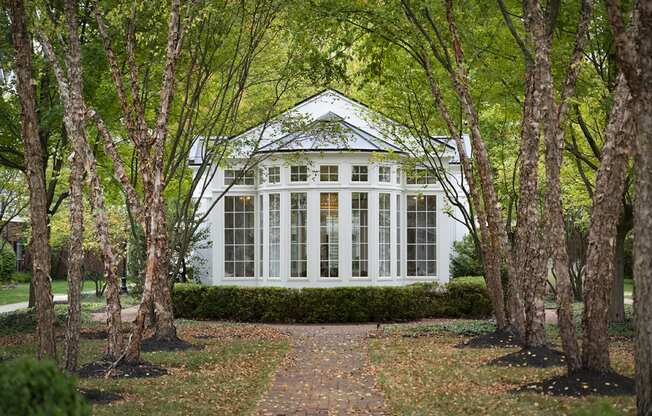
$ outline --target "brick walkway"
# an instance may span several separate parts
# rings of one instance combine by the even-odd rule
[[[258,404],[257,414],[265,416],[332,415],[387,415],[382,395],[375,387],[375,378],[368,365],[366,335],[376,325],[334,325],[330,326],[310,325],[275,326],[292,336],[292,349],[285,361],[278,368],[267,391]]]

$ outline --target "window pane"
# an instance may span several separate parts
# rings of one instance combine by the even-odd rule
[[[352,197],[352,277],[364,277],[368,276],[368,257],[367,253],[368,229],[367,220],[368,214],[367,210],[368,202],[367,204],[368,194],[366,193],[353,192]]]
[[[224,226],[224,259],[225,275],[229,277],[255,277],[255,241],[254,206],[255,201],[253,197],[249,196],[225,196]]]
[[[320,168],[320,181],[325,182],[338,182],[338,165],[321,165]]]
[[[291,179],[290,177],[291,182],[306,182],[307,180],[307,166],[291,166]]]
[[[367,182],[368,180],[368,166],[354,165],[352,168],[352,181],[355,182]]]
[[[391,197],[389,193],[381,193],[379,196],[379,224],[378,233],[379,255],[379,276],[384,277],[391,276],[389,265],[391,260],[390,255],[391,239],[390,216],[391,218],[390,199]]]
[[[408,276],[428,277],[436,275],[436,196],[432,195],[407,195],[407,255],[408,267],[407,272]]]
[[[291,277],[307,277],[306,232],[307,204],[307,193],[291,193],[291,227],[290,231],[291,237],[291,256],[290,260],[291,266]]]
[[[337,277],[339,251],[338,236],[338,193],[320,193],[320,245],[321,277]]]
[[[388,166],[380,166],[379,169],[379,182],[387,183],[391,182],[391,168]]]

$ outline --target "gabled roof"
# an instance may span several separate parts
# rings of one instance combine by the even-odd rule
[[[401,148],[391,137],[410,136],[409,129],[396,121],[333,89],[327,89],[307,98],[265,123],[250,129],[234,137],[234,142],[240,143],[237,157],[247,157],[254,153],[310,151],[348,151],[404,153]],[[458,159],[454,144],[450,137],[438,136],[431,139],[444,146],[445,152],[450,154],[451,163],[456,163]],[[196,159],[202,152],[196,149],[191,158]]]
[[[392,152],[401,152],[400,148],[394,144],[373,135],[353,125],[334,112],[329,111],[299,131],[289,133],[279,138],[269,142],[260,147],[259,152],[295,151],[299,150],[308,151],[369,151]]]

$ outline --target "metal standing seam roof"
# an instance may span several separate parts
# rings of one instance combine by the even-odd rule
[[[380,138],[349,123],[342,117],[330,111],[308,125],[303,131],[290,133],[272,141],[264,144],[259,148],[258,153],[301,151],[364,151],[393,152],[404,153],[399,147],[388,141]]]

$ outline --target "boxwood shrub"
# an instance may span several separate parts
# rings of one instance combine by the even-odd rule
[[[488,316],[492,311],[490,299],[485,286],[475,283],[457,283],[453,281],[443,286],[435,284],[415,284],[406,286],[314,288],[244,287],[232,286],[208,286],[193,284],[176,284],[173,296],[176,317],[189,319],[210,320],[223,320],[245,322],[298,323],[379,322],[403,321],[425,318],[478,318]]]

